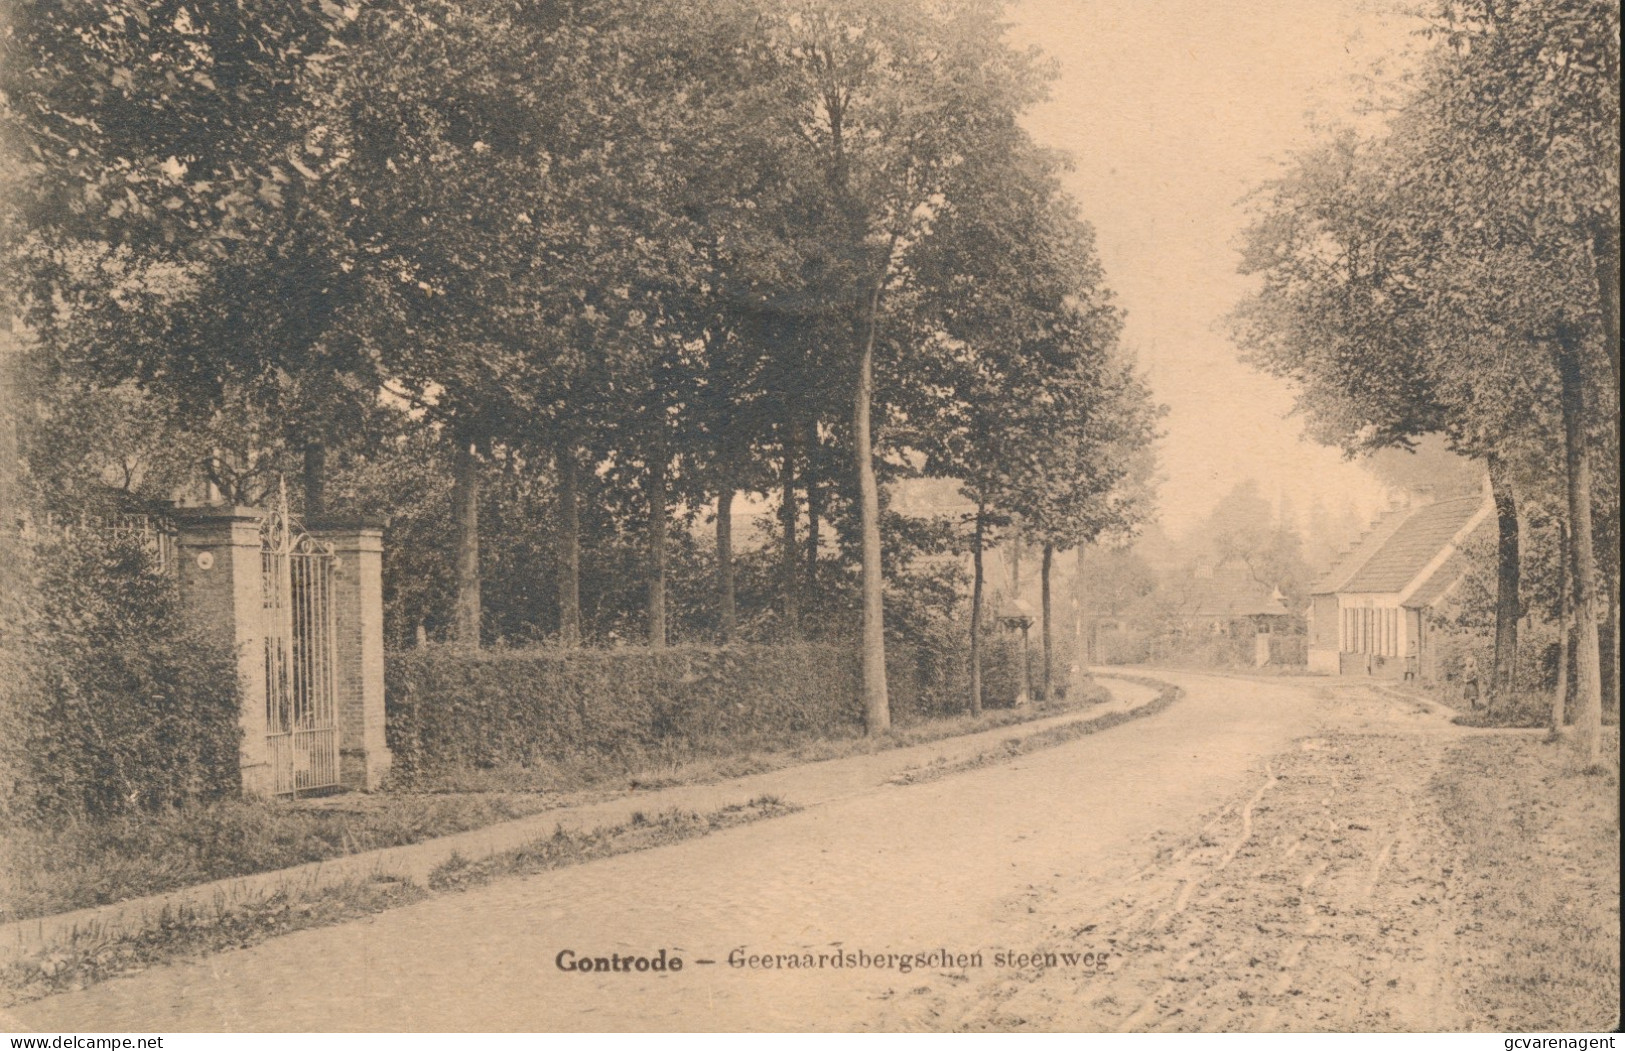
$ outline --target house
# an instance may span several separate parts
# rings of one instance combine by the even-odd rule
[[[890,483],[887,505],[890,510],[902,516],[922,522],[947,523],[963,538],[969,537],[976,510],[976,505],[962,494],[962,482],[949,478],[916,477],[896,480]],[[985,547],[983,557],[985,595],[991,608],[998,609],[1004,599],[1013,599],[1037,587],[1037,560],[1029,557],[1023,567],[1023,548],[1028,546],[1003,537]],[[918,557],[919,565],[959,564],[968,575],[972,572],[971,556],[967,550]],[[1058,584],[1063,570],[1055,566],[1052,583]]]
[[[1191,575],[1167,588],[1171,602],[1164,614],[1177,619],[1189,630],[1207,630],[1214,633],[1266,634],[1286,626],[1291,615],[1279,590],[1265,585],[1256,579],[1250,566],[1242,560],[1230,560],[1215,566],[1198,566]]]
[[[1308,663],[1312,673],[1412,679],[1433,677],[1433,609],[1463,578],[1469,566],[1460,550],[1479,528],[1494,528],[1494,506],[1487,493],[1443,500],[1386,511],[1311,590]]]
[[[1085,652],[1098,663],[1129,663],[1148,660],[1197,658],[1227,666],[1262,666],[1278,659],[1279,639],[1292,631],[1296,617],[1287,607],[1279,590],[1259,581],[1247,562],[1237,559],[1168,573],[1155,589],[1128,604],[1120,613],[1086,616]]]

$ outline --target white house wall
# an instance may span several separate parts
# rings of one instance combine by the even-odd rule
[[[1413,644],[1400,603],[1400,593],[1338,594],[1338,636],[1340,653],[1371,653],[1385,656],[1404,657],[1413,655]]]

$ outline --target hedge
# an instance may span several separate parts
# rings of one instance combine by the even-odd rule
[[[174,578],[161,573],[138,538],[107,537],[90,532],[47,536],[32,543],[11,538],[0,549],[7,555],[7,594],[0,617],[0,714],[6,732],[0,750],[0,825],[57,826],[84,818],[104,818],[224,797],[239,790],[240,701],[235,655],[188,625]]]
[[[798,739],[847,735],[862,731],[857,653],[853,647],[830,643],[561,650],[550,647],[474,651],[438,645],[390,654],[386,662],[387,732],[397,775],[407,782],[453,769],[604,761],[627,766],[652,754],[694,756],[780,746]],[[892,647],[888,652],[890,704],[894,722],[900,725],[964,710],[964,675],[953,656],[924,648]]]

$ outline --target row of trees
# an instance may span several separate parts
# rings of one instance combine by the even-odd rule
[[[1520,516],[1560,518],[1563,551],[1554,561],[1561,583],[1537,582],[1558,604],[1578,678],[1577,739],[1590,758],[1597,757],[1604,681],[1599,626],[1610,621],[1618,654],[1619,164],[1619,6],[1611,0],[1440,0],[1428,13],[1432,47],[1377,134],[1347,130],[1297,159],[1287,174],[1262,189],[1245,247],[1245,272],[1260,276],[1260,291],[1234,315],[1238,340],[1258,366],[1297,383],[1301,407],[1320,438],[1355,453],[1411,445],[1425,434],[1443,434],[1454,451],[1483,462],[1492,483],[1499,525],[1494,691],[1509,690],[1529,583],[1521,579]],[[1564,727],[1563,689],[1555,695],[1554,730]]]
[[[848,0],[562,0],[546,3],[391,0],[378,4],[97,1],[84,4],[15,3],[5,16],[0,107],[7,167],[4,232],[13,311],[25,321],[36,413],[31,479],[51,477],[49,433],[85,398],[147,438],[148,461],[186,449],[226,500],[252,503],[278,472],[296,473],[307,517],[334,509],[334,481],[413,449],[449,466],[456,583],[451,635],[476,646],[482,634],[481,485],[497,463],[546,503],[554,542],[558,642],[581,644],[581,562],[598,500],[642,525],[649,643],[665,645],[672,521],[715,505],[717,633],[727,641],[737,629],[731,506],[740,494],[775,493],[780,509],[782,620],[794,628],[802,567],[817,565],[827,524],[857,568],[865,709],[871,732],[889,724],[884,661],[882,490],[883,477],[919,471],[960,480],[978,509],[968,539],[975,552],[1006,522],[1052,554],[1136,521],[1156,412],[1125,354],[1089,229],[1057,185],[1065,161],[1031,143],[1017,120],[1044,92],[1044,64],[1004,42],[999,0],[867,4]],[[160,488],[163,472],[142,464],[123,480]]]

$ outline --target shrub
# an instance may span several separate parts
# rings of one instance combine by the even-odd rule
[[[983,704],[990,708],[1013,707],[1023,687],[1021,662],[1022,658],[1022,643],[1019,631],[1000,628],[991,631],[984,637],[982,663]],[[1042,686],[1042,657],[1041,648],[1037,641],[1030,639],[1027,657],[1030,692],[1030,698],[1035,696]],[[1058,671],[1064,683],[1065,670],[1063,665]]]
[[[857,734],[863,729],[856,648],[846,643],[809,643],[562,650],[553,646],[472,651],[438,645],[389,655],[386,663],[387,733],[397,775],[407,783],[452,769],[603,761],[627,768],[653,757],[677,759],[778,747],[801,740]],[[925,639],[923,644],[888,650],[889,690],[893,720],[901,726],[965,710],[968,679],[950,639]],[[1007,645],[995,643],[989,654],[1012,652]]]
[[[1151,636],[1144,631],[1132,629],[1101,630],[1097,638],[1097,662],[1104,665],[1117,665],[1145,663],[1151,661]]]
[[[828,733],[862,725],[856,698],[855,662],[834,646],[808,645],[767,646],[582,649],[533,648],[472,652],[449,647],[430,647],[389,656],[387,664],[388,736],[396,768],[407,779],[448,766],[488,767],[509,763],[526,765],[596,759],[623,762],[657,751],[710,752],[729,739],[742,748],[766,733]]]
[[[889,698],[894,712],[936,718],[967,711],[969,683],[968,639],[959,624],[945,618],[939,621],[919,624],[906,640],[888,638],[887,648]]]
[[[1170,632],[1152,637],[1148,643],[1153,662],[1196,667],[1221,668],[1254,668],[1256,651],[1256,634],[1244,620],[1230,626],[1228,630],[1215,632],[1204,627]],[[1294,644],[1283,640],[1301,637],[1288,635],[1270,635],[1271,655],[1279,652],[1288,657],[1302,655],[1300,660],[1278,660],[1277,663],[1307,663],[1307,643],[1302,643],[1301,652]]]
[[[11,824],[48,825],[154,809],[229,795],[239,785],[239,692],[235,654],[212,643],[187,623],[174,579],[158,573],[140,539],[84,532],[13,546],[23,564],[12,571],[19,585],[8,604],[5,640],[7,689],[2,699],[7,742],[0,812]]]
[[[1269,636],[1269,645],[1270,661],[1271,665],[1287,667],[1308,665],[1308,640],[1306,635],[1276,633]]]

